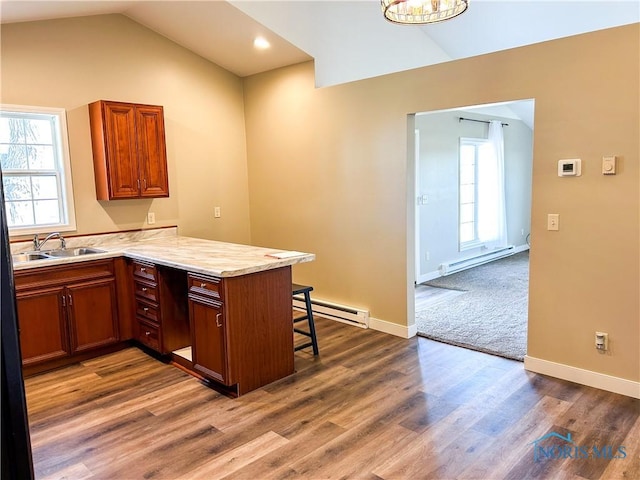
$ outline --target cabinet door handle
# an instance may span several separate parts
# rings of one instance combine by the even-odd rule
[[[62,302],[63,307],[66,307],[66,297],[63,293],[61,296]]]
[[[70,293],[68,296],[69,304],[69,306],[72,306],[73,305],[72,296]]]
[[[149,308],[147,307],[143,307],[143,310],[145,313],[148,312]]]
[[[201,283],[200,286],[200,288],[206,288],[207,284],[205,283]]]
[[[140,179],[137,179],[137,189],[140,190]]]
[[[144,292],[148,291],[147,290],[147,288],[146,287],[142,287],[141,291]]]
[[[140,270],[142,272],[146,272],[146,268],[145,267],[141,267]]]
[[[218,313],[216,316],[216,325],[217,327],[221,327],[222,325],[220,321],[221,319],[222,313]]]
[[[143,189],[146,190],[147,188],[147,184],[146,179],[143,179]]]
[[[145,334],[148,338],[151,334],[151,333],[150,331],[146,331]]]

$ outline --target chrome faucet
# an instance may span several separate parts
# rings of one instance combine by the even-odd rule
[[[66,242],[62,235],[58,232],[53,232],[45,237],[42,241],[39,241],[38,234],[35,235],[33,240],[34,250],[36,251],[40,251],[44,244],[50,239],[57,236],[60,241],[61,249],[66,249]]]

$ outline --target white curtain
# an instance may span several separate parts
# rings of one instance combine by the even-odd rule
[[[507,247],[507,235],[504,172],[504,148],[503,129],[501,121],[490,121],[488,136],[489,143],[479,151],[478,186],[478,238],[489,249]]]

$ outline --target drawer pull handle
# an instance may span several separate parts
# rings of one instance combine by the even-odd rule
[[[140,270],[142,272],[146,272],[146,268],[145,267],[141,267]]]
[[[200,288],[206,288],[207,284],[205,283],[201,283],[200,286]]]
[[[222,314],[220,313],[219,312],[216,316],[216,325],[217,327],[221,327],[222,325],[220,321],[221,319]]]
[[[143,307],[143,310],[145,313],[148,312],[149,308],[147,307]]]
[[[147,337],[151,335],[151,332],[150,331],[146,331],[145,334]]]
[[[147,288],[146,287],[142,287],[142,292],[146,292],[147,290]]]

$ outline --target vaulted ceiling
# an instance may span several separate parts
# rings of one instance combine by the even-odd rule
[[[316,84],[322,87],[488,53],[640,21],[640,3],[636,0],[560,0],[556,1],[534,0],[471,0],[468,11],[453,20],[428,26],[398,26],[383,20],[379,0],[339,1],[320,1],[272,0],[256,1],[3,1],[0,5],[0,19],[2,23],[9,23],[101,14],[120,13],[166,37],[240,76],[245,76],[313,59],[316,67]],[[260,51],[253,48],[253,40],[260,34],[272,43],[269,49]]]

